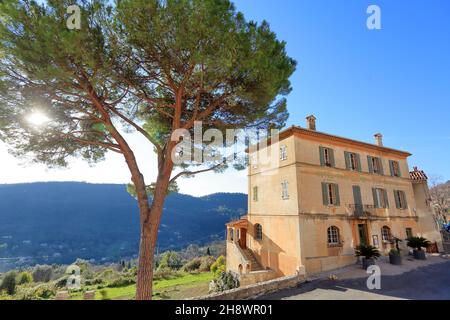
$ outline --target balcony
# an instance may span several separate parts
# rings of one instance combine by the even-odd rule
[[[377,209],[372,205],[352,204],[348,204],[347,207],[351,216],[358,219],[368,219],[372,217],[378,217],[382,215],[378,214]]]

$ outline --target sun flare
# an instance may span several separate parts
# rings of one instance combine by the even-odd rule
[[[40,111],[34,111],[27,117],[27,121],[31,124],[35,126],[41,126],[45,124],[50,121],[50,119],[47,115]]]

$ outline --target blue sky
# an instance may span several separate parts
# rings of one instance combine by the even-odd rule
[[[267,20],[280,39],[287,41],[287,53],[298,61],[298,68],[292,79],[293,90],[288,99],[288,107],[290,114],[288,125],[294,124],[304,126],[306,115],[316,114],[318,130],[367,142],[374,142],[373,134],[380,132],[384,135],[384,144],[389,147],[405,150],[414,154],[409,160],[410,167],[417,165],[431,175],[441,175],[445,181],[450,179],[450,0],[371,0],[311,0],[307,1],[291,0],[276,1],[270,0],[236,0],[236,8],[245,14],[246,18],[258,21]],[[18,161],[7,155],[4,146],[0,146],[2,157],[2,168],[0,172],[0,183],[43,181],[51,180],[126,183],[131,179],[121,156],[109,155],[106,162],[92,168],[80,161],[74,161],[70,169],[50,170],[38,165],[19,166]],[[221,175],[209,173],[179,182],[182,192],[197,195],[219,192],[247,191],[246,173],[229,171]],[[144,143],[138,136],[130,136],[133,145],[141,149],[137,152],[148,181],[154,177],[155,159],[151,152],[141,147]],[[367,15],[366,10],[370,4],[378,5],[381,10],[382,30],[368,30],[366,26]]]
[[[409,159],[410,166],[417,165],[431,175],[438,174],[449,180],[450,174],[450,0],[397,0],[393,1],[329,0],[301,1],[239,0],[234,2],[240,11],[244,12],[247,18],[259,21],[266,19],[280,39],[286,40],[288,53],[298,61],[298,68],[292,79],[293,91],[289,98],[290,124],[304,125],[305,116],[312,113],[318,118],[318,130],[373,143],[373,133],[382,132],[386,146],[407,150],[414,155]],[[382,30],[370,30],[366,28],[367,8],[371,4],[377,4],[381,10]]]

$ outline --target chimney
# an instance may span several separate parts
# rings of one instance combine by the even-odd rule
[[[378,133],[373,136],[375,136],[376,144],[377,145],[381,147],[383,146],[383,142],[382,139],[383,137],[381,133]]]
[[[306,117],[308,128],[310,130],[316,131],[316,117],[313,115],[309,115],[311,116]]]

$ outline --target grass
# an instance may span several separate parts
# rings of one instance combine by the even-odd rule
[[[204,273],[194,274],[183,274],[180,276],[174,278],[154,281],[153,287],[155,300],[164,299],[178,299],[189,298],[203,295],[208,293],[209,282],[213,279],[213,275],[209,271]],[[87,290],[96,290],[96,299],[100,300],[102,299],[101,290],[105,290],[106,292],[107,299],[116,300],[124,300],[133,299],[135,294],[136,286],[135,284],[127,286],[114,288],[94,289],[96,288],[87,288]],[[81,291],[76,293],[72,294],[72,299],[77,300],[82,300],[82,295]]]

